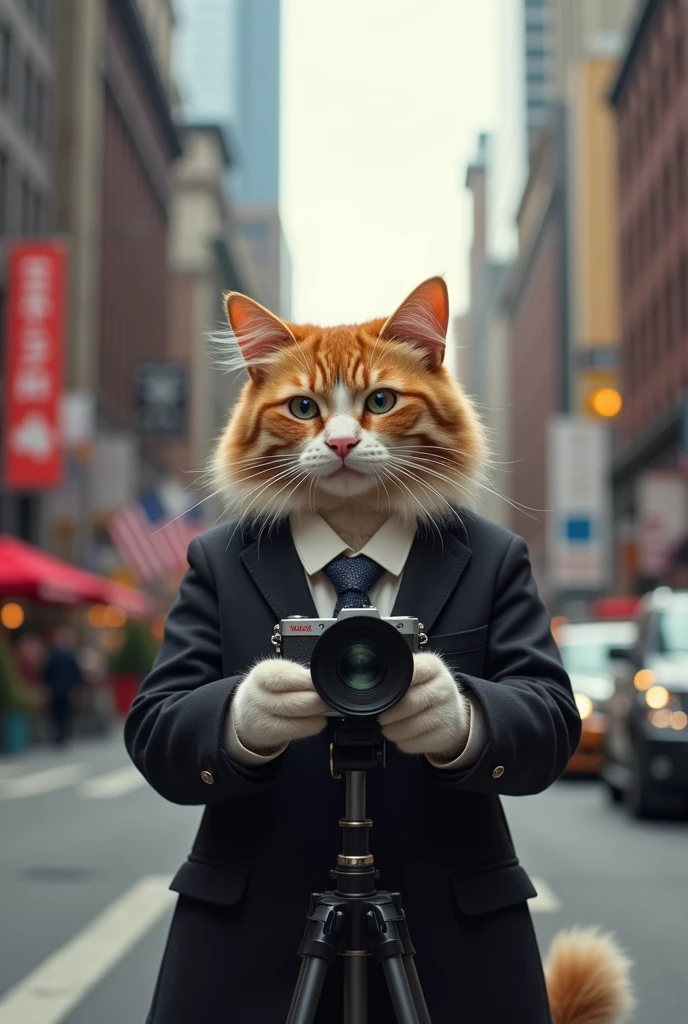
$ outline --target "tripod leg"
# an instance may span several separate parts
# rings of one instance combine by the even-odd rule
[[[420,1024],[419,1017],[415,1007],[414,1002],[402,955],[388,957],[382,961],[386,980],[398,1024]]]
[[[367,980],[368,960],[366,956],[345,956],[344,961],[344,1024],[367,1024]]]
[[[306,969],[306,962],[305,958],[301,958],[301,964],[299,973],[293,994],[292,999],[287,1017],[287,1022],[291,1021],[294,1010],[297,1004],[301,989],[302,984]]]
[[[414,1005],[417,1013],[419,1024],[431,1024],[431,1021],[418,975],[415,962],[411,954],[403,957],[403,961]]]
[[[329,963],[320,957],[304,956],[304,958],[292,1004],[286,1024],[313,1024],[317,1011],[322,989]]]

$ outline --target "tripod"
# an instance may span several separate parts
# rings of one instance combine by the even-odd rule
[[[345,817],[340,820],[342,831],[342,851],[337,858],[337,867],[329,873],[336,885],[332,891],[311,894],[305,929],[299,950],[302,962],[286,1024],[313,1024],[328,968],[340,954],[344,957],[344,1024],[367,1024],[367,978],[368,958],[372,955],[383,968],[387,987],[398,1024],[431,1024],[413,958],[415,954],[399,894],[376,889],[375,883],[379,875],[368,847],[369,831],[373,823],[365,816],[366,769],[385,766],[385,742],[377,722],[338,720],[330,750],[330,771],[334,778],[345,777],[346,793]]]

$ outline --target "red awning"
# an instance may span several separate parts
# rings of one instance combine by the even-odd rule
[[[75,605],[93,603],[116,604],[133,616],[145,617],[151,610],[151,604],[146,595],[133,589],[80,569],[12,536],[0,535],[0,596],[11,597],[23,597],[54,604]]]

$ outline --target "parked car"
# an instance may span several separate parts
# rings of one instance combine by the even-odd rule
[[[555,634],[565,668],[569,675],[582,722],[582,731],[580,743],[567,768],[567,773],[599,774],[604,760],[604,744],[607,725],[607,703],[613,692],[614,686],[610,652],[612,648],[630,647],[636,639],[637,627],[633,621],[605,621],[566,622],[556,627]]]
[[[614,693],[609,702],[609,721],[605,746],[606,759],[602,777],[614,802],[624,801],[633,817],[648,817],[688,801],[688,591],[675,591],[662,587],[645,596],[638,610],[638,637],[632,649],[611,651],[616,663]]]

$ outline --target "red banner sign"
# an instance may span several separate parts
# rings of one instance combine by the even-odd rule
[[[61,402],[63,379],[64,318],[67,252],[62,244],[51,241],[14,243],[9,255],[8,271],[5,388],[4,474],[6,487],[15,490],[38,490],[57,486],[63,479],[63,445],[61,415]]]

